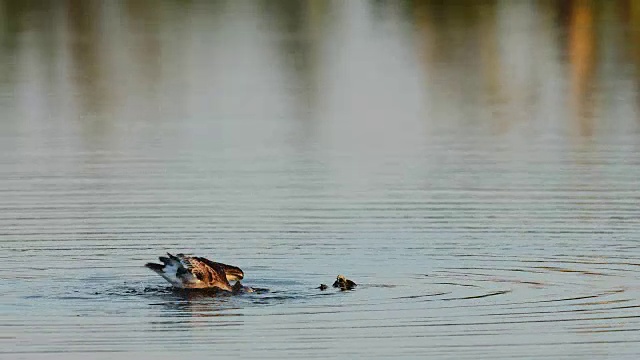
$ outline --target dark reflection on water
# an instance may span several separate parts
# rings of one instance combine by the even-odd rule
[[[280,357],[334,357],[535,358],[636,358],[640,350],[639,152],[640,4],[636,1],[93,1],[4,1],[0,8],[0,245],[0,358],[112,358],[120,355],[138,358]],[[232,297],[176,292],[142,265],[166,251],[190,252],[242,267],[247,285],[269,290]],[[318,290],[319,283],[331,284],[339,272],[361,284],[354,291]]]

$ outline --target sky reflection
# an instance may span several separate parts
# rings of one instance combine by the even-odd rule
[[[598,126],[594,121],[600,107],[625,104],[627,115],[637,118],[638,55],[635,36],[639,9],[634,1],[447,2],[429,1],[301,1],[146,2],[142,1],[106,2],[77,1],[59,2],[2,1],[0,76],[3,103],[18,113],[2,122],[4,128],[20,117],[20,128],[33,121],[29,128],[52,128],[51,122],[77,127],[88,136],[97,131],[99,138],[119,126],[179,121],[183,117],[237,117],[269,131],[266,118],[286,118],[301,122],[322,123],[322,131],[293,129],[292,137],[328,134],[330,138],[359,131],[366,148],[377,147],[383,135],[393,148],[409,141],[420,142],[424,131],[468,131],[488,125],[496,135],[524,122],[544,121],[563,122],[572,136],[590,137]],[[404,129],[394,140],[394,128]],[[415,134],[416,140],[407,139],[407,134]],[[367,138],[376,145],[366,146]]]

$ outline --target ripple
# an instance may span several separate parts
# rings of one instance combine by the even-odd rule
[[[603,1],[592,7],[579,2],[470,2],[463,7],[444,2],[169,2],[156,6],[115,2],[100,7],[68,2],[21,2],[21,6],[0,6],[10,31],[1,31],[0,74],[0,358],[258,358],[635,359],[640,351],[640,189],[637,59],[638,28],[628,1]],[[143,265],[166,251],[192,253],[240,266],[247,274],[243,282],[259,291],[240,295],[175,290]],[[330,284],[343,273],[360,285],[352,291],[317,290],[319,283]]]

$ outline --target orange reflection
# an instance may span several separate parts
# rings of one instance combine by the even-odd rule
[[[573,124],[578,130],[580,135],[589,137],[593,135],[593,83],[596,60],[596,51],[594,24],[594,8],[591,0],[572,1],[569,15],[568,54],[568,59],[570,67],[570,99],[573,116]]]
[[[626,0],[620,8],[620,16],[625,22],[626,28],[630,30],[624,32],[627,36],[625,40],[628,44],[627,50],[630,61],[634,64],[636,73],[636,95],[640,101],[640,91],[637,89],[640,88],[640,31],[635,31],[640,25],[640,1],[634,0]]]

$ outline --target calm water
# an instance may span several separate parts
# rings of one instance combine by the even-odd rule
[[[460,359],[540,358],[563,359],[635,359],[640,353],[640,6],[638,1],[503,1],[499,2],[339,1],[122,1],[24,2],[0,1],[0,358],[15,359],[157,359],[229,357],[266,358],[422,357]],[[161,278],[141,266],[167,251],[189,252],[243,267],[247,285],[270,289],[267,293],[217,297],[174,294]],[[331,283],[340,272],[362,285],[352,292],[315,290],[320,283]]]

